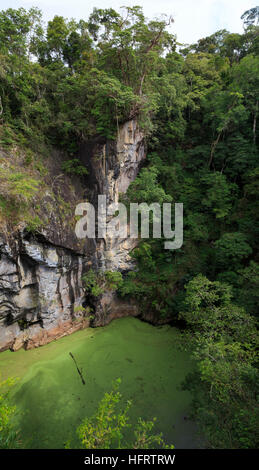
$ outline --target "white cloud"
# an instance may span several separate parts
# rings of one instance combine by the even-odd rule
[[[172,14],[175,20],[172,30],[177,33],[178,41],[185,43],[195,42],[200,38],[211,34],[217,30],[225,28],[232,32],[242,32],[242,23],[240,19],[241,14],[246,10],[257,5],[258,0],[175,0],[92,0],[0,0],[0,8],[5,9],[10,7],[13,8],[37,6],[43,11],[45,20],[48,20],[56,14],[67,17],[82,18],[87,18],[94,7],[103,8],[111,7],[118,10],[121,5],[133,6],[137,4],[143,6],[145,14],[150,18],[154,16],[159,16],[160,13]]]

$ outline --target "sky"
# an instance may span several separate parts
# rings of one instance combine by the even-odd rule
[[[232,32],[237,32],[241,33],[243,31],[241,17],[243,12],[257,5],[259,0],[154,0],[31,0],[0,0],[0,9],[15,8],[36,6],[42,10],[44,20],[47,21],[55,15],[59,15],[69,18],[82,19],[87,19],[94,7],[101,8],[113,8],[118,11],[123,4],[128,6],[139,5],[143,6],[144,13],[149,18],[158,17],[162,14],[172,15],[175,21],[171,28],[171,32],[177,34],[177,38],[179,42],[184,44],[196,42],[200,38],[205,37],[220,29],[226,29]]]

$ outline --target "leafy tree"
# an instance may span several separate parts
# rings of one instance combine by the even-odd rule
[[[0,12],[0,49],[3,51],[13,55],[13,60],[15,60],[17,56],[21,57],[27,55],[30,38],[30,34],[32,34],[35,28],[37,28],[41,20],[41,12],[36,8],[32,8],[27,11],[24,8],[20,8],[16,10],[10,8]]]
[[[122,396],[118,389],[121,381],[118,378],[114,383],[111,392],[106,392],[99,404],[96,414],[90,418],[85,418],[77,430],[77,433],[83,449],[115,449],[128,448],[135,449],[170,448],[175,448],[172,446],[167,446],[163,440],[162,434],[152,434],[155,423],[155,418],[151,421],[145,421],[139,418],[138,423],[133,430],[134,439],[132,443],[127,443],[125,436],[125,432],[127,428],[133,428],[129,421],[128,413],[132,404],[129,400],[124,405],[122,402]]]
[[[119,289],[122,283],[122,274],[119,272],[106,271],[97,273],[91,268],[82,278],[86,292],[89,293],[95,297],[97,297],[106,290],[115,290]]]
[[[257,357],[255,347],[258,338],[254,319],[248,315],[244,310],[231,303],[231,291],[230,287],[219,282],[212,282],[200,274],[186,285],[185,311],[181,312],[181,317],[185,320],[191,329],[194,336],[194,355],[197,365],[197,371],[190,375],[185,381],[184,388],[192,391],[194,399],[193,406],[193,412],[195,417],[200,423],[210,445],[218,447],[237,448],[255,448],[258,437],[256,423],[258,416],[258,410],[256,405],[259,374],[256,367]]]
[[[164,190],[157,181],[158,172],[155,167],[149,167],[148,169],[144,168],[132,183],[131,183],[127,193],[127,197],[129,198],[131,202],[138,202],[140,203],[144,201],[149,204],[155,202],[162,204],[165,202],[172,202],[172,197],[166,194]]]
[[[229,184],[226,179],[225,175],[218,172],[212,172],[201,178],[201,180],[204,184],[207,190],[204,199],[201,201],[204,206],[212,209],[213,213],[215,213],[216,218],[223,218],[227,216],[230,211],[231,207],[231,189],[233,192],[234,185]]]
[[[220,239],[215,242],[216,254],[216,259],[221,265],[228,266],[230,262],[233,266],[234,265],[244,258],[247,258],[252,252],[251,248],[247,242],[246,236],[244,234],[237,232],[232,233],[224,233]]]

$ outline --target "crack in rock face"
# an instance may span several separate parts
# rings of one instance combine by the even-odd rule
[[[74,242],[70,234],[56,234],[56,239],[70,240],[69,245],[58,245],[46,234],[55,232],[55,227],[49,226],[33,236],[22,232],[13,235],[12,243],[3,236],[0,240],[0,351],[10,348],[14,350],[24,347],[28,349],[42,345],[79,329],[89,326],[90,321],[86,314],[87,300],[82,283],[82,276],[92,265],[93,269],[126,272],[135,268],[129,252],[136,246],[136,239],[99,239],[87,242],[82,250],[78,250],[78,241]],[[136,177],[141,163],[145,158],[144,135],[139,128],[136,120],[132,120],[121,126],[118,131],[117,141],[98,142],[86,144],[80,151],[81,162],[87,166],[90,175],[86,177],[86,197],[97,207],[98,194],[106,195],[107,205],[118,202],[120,193],[125,193],[129,185]],[[137,315],[137,305],[119,300],[114,293],[106,292],[90,304],[94,315],[92,326],[107,324],[111,319],[127,315]]]

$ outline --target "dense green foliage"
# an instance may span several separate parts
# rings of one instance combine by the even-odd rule
[[[91,294],[95,297],[97,297],[102,293],[108,290],[116,290],[120,288],[123,282],[122,274],[120,272],[116,272],[108,271],[97,273],[91,268],[82,278],[84,287],[87,294]]]
[[[51,143],[74,153],[78,147],[79,143],[97,134],[114,139],[118,123],[137,114],[141,116],[143,127],[150,129],[151,125],[149,118],[150,110],[158,106],[159,97],[156,92],[155,73],[164,50],[174,48],[175,38],[166,31],[166,20],[146,22],[140,7],[126,8],[126,16],[121,16],[112,9],[102,10],[94,10],[88,21],[68,21],[57,15],[49,23],[45,31],[42,25],[41,12],[34,8],[27,11],[22,8],[18,10],[9,9],[0,13],[0,78],[1,90],[0,113],[3,126],[1,139],[3,144],[7,145],[18,139],[21,144],[39,147],[40,142]]]
[[[257,312],[259,275],[257,245],[259,228],[256,198],[258,191],[259,32],[257,7],[243,14],[244,34],[233,34],[223,30],[177,51],[175,36],[167,32],[172,19],[147,21],[140,7],[125,8],[125,15],[121,15],[112,9],[94,10],[88,21],[69,21],[57,16],[43,29],[40,12],[36,9],[0,11],[0,139],[4,147],[16,144],[34,149],[51,144],[66,150],[70,158],[62,168],[69,173],[82,173],[77,151],[81,143],[97,135],[113,140],[119,123],[136,116],[147,136],[148,152],[147,165],[131,185],[126,196],[127,202],[180,202],[184,204],[184,243],[181,249],[174,251],[164,250],[164,240],[147,239],[141,242],[133,254],[139,268],[124,279],[105,279],[125,297],[132,296],[138,299],[142,308],[166,319],[183,322],[193,334],[198,373],[187,385],[194,393],[196,415],[209,439],[209,445],[217,447],[255,447],[255,427],[257,360],[254,353],[256,337],[254,319]],[[25,203],[33,196],[37,185],[33,179],[24,182],[23,172],[11,174],[6,168],[1,170],[0,179],[9,198],[17,198],[18,192]],[[95,296],[100,294],[102,287],[93,272],[85,280],[87,289]],[[7,203],[0,197],[0,206]]]
[[[194,346],[194,353],[199,369],[185,380],[184,388],[191,391],[195,397],[193,413],[207,437],[210,445],[219,448],[257,448],[259,438],[258,429],[259,410],[257,397],[259,381],[258,371],[256,367],[257,359],[256,348],[258,344],[258,337],[254,317],[248,315],[243,308],[232,303],[231,285],[221,283],[217,281],[212,282],[202,275],[198,275],[187,284],[184,310],[180,315],[186,322],[190,329]]]

